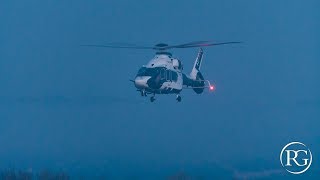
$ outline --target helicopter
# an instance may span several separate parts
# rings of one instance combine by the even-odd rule
[[[193,42],[176,45],[169,45],[164,43],[160,43],[153,46],[142,46],[133,44],[113,43],[102,45],[81,45],[83,46],[98,47],[113,48],[136,49],[148,49],[156,51],[155,55],[147,64],[142,66],[138,71],[134,79],[130,80],[143,97],[147,97],[148,94],[150,94],[150,101],[153,102],[156,100],[155,95],[158,94],[175,94],[177,102],[181,102],[182,98],[180,92],[184,89],[193,89],[196,94],[202,94],[205,88],[209,88],[209,91],[213,91],[217,88],[208,80],[205,80],[200,70],[203,57],[203,47],[231,44],[242,43],[240,42],[227,42],[215,43],[211,41],[195,41]],[[199,48],[199,50],[192,69],[190,74],[183,73],[183,65],[180,59],[174,58],[168,50],[173,49],[177,49],[179,48]]]

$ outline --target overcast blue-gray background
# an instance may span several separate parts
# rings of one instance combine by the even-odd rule
[[[0,11],[0,167],[38,170],[43,168],[62,169],[73,174],[104,174],[125,177],[140,177],[144,175],[163,177],[180,172],[208,177],[213,174],[232,174],[236,172],[284,171],[279,163],[279,153],[283,146],[293,140],[302,142],[309,146],[314,155],[314,162],[307,174],[319,173],[320,136],[319,132],[320,104],[319,58],[320,20],[319,1],[203,1],[131,1],[127,0],[111,1],[94,0],[52,1],[45,0],[19,1],[2,1]],[[104,49],[80,47],[79,44],[101,44],[111,42],[123,42],[152,45],[161,42],[172,44],[183,43],[198,40],[233,41],[244,41],[244,44],[206,48],[202,69],[204,76],[216,84],[216,92],[197,95],[191,90],[182,91],[183,103],[176,103],[174,95],[160,95],[154,104],[141,97],[129,80],[133,78],[138,68],[152,58],[154,52],[145,50]],[[183,61],[186,74],[190,71],[198,49],[172,50],[174,55]]]

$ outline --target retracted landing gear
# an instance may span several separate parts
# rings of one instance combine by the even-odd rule
[[[179,102],[181,102],[182,99],[180,95],[178,94],[177,93],[176,100]]]

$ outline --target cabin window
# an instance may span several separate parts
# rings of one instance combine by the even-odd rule
[[[171,76],[172,74],[172,80],[176,82],[178,80],[178,76],[177,72],[172,71]]]

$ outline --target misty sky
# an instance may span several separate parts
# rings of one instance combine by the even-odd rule
[[[319,125],[320,117],[320,52],[320,20],[319,2],[315,0],[303,1],[214,1],[208,0],[186,1],[140,1],[118,0],[111,1],[93,0],[89,1],[79,0],[60,1],[38,0],[22,1],[10,0],[1,3],[0,12],[0,168],[26,168],[38,169],[47,168],[64,169],[71,172],[112,173],[118,172],[132,174],[139,172],[151,172],[160,173],[169,167],[177,171],[201,169],[209,164],[214,164],[222,168],[233,168],[243,172],[282,168],[279,161],[279,154],[283,146],[292,141],[301,141],[309,147],[315,156],[313,164],[308,172],[319,169],[320,139]],[[112,42],[121,42],[151,45],[161,42],[176,44],[199,40],[230,41],[243,41],[243,44],[205,48],[202,69],[204,76],[216,84],[216,93],[195,94],[192,90],[182,91],[182,103],[177,103],[174,95],[159,95],[154,103],[150,103],[148,98],[142,98],[131,82],[140,66],[147,63],[154,55],[154,51],[93,48],[81,47],[80,44],[100,44]],[[183,61],[185,74],[190,72],[198,49],[171,50],[175,57]]]

